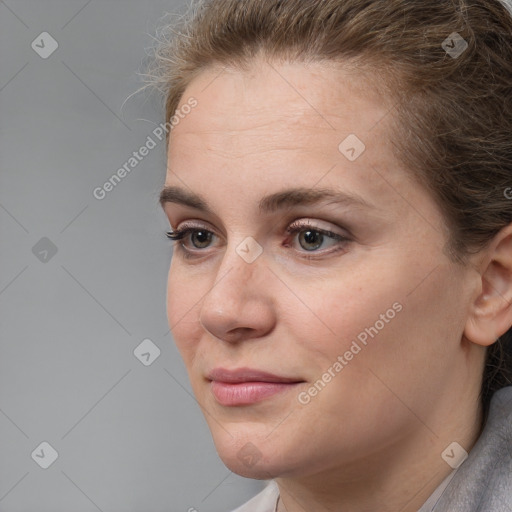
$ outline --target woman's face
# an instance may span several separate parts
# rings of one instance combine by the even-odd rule
[[[466,320],[468,290],[465,271],[451,263],[443,251],[446,234],[441,214],[427,192],[413,181],[394,156],[389,123],[394,111],[390,101],[369,92],[366,81],[347,71],[321,65],[255,63],[250,71],[212,69],[199,75],[186,90],[181,105],[193,97],[198,104],[171,130],[166,187],[179,187],[164,194],[164,209],[174,230],[193,228],[175,247],[168,279],[168,316],[173,336],[185,363],[194,392],[206,418],[220,456],[231,470],[247,477],[261,478],[317,472],[342,464],[347,467],[414,439],[427,441],[442,430],[453,395],[469,383],[467,348],[461,340]],[[183,201],[192,194],[202,201]]]

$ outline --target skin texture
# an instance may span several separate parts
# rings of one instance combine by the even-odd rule
[[[448,235],[440,212],[426,191],[416,183],[395,157],[389,124],[393,104],[372,92],[364,78],[351,70],[324,65],[255,61],[247,72],[216,67],[202,72],[184,92],[182,104],[192,95],[199,103],[172,131],[168,151],[168,170],[165,185],[179,186],[204,196],[214,214],[172,202],[163,205],[171,226],[176,230],[185,223],[213,233],[210,244],[202,247],[193,235],[176,244],[168,278],[167,309],[173,336],[187,368],[193,390],[209,425],[218,453],[229,469],[245,477],[261,479],[276,478],[281,494],[280,511],[416,511],[452,469],[440,455],[454,440],[469,452],[480,432],[481,413],[478,400],[486,345],[493,343],[511,324],[511,227],[502,230],[485,252],[475,255],[468,268],[453,264],[443,250]],[[218,404],[205,377],[214,367],[232,368],[249,367],[304,381],[296,387],[255,404],[235,407]],[[257,210],[261,197],[292,187],[329,188],[361,196],[374,207],[369,209],[326,202],[265,214]],[[379,331],[307,404],[299,403],[298,393],[307,391],[350,347],[357,335],[377,322],[396,302],[403,307]],[[350,241],[340,243],[325,236],[320,248],[310,252],[299,234],[286,234],[286,228],[296,220],[346,236]],[[367,148],[354,162],[346,158],[337,147],[350,134],[356,134]],[[235,250],[250,235],[264,252],[249,264]],[[249,450],[254,455],[250,464],[240,456]],[[193,253],[188,259],[180,242]]]

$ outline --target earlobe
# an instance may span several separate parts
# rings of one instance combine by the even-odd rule
[[[475,293],[475,298],[469,306],[468,316],[464,332],[465,337],[475,344],[486,346],[491,345],[512,326],[512,223],[501,230],[479,256],[481,267],[476,269],[478,273],[476,284],[478,288]]]

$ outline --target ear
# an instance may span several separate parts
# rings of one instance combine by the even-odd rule
[[[487,346],[491,345],[512,326],[512,224],[509,224],[500,231],[483,251],[478,254],[479,264],[474,266],[478,273],[476,284],[475,297],[470,305],[464,335],[472,342],[482,346]]]

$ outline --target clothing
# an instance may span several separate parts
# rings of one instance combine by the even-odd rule
[[[240,507],[232,512],[275,512],[277,499],[279,495],[278,485],[274,481],[270,481],[264,490]],[[456,472],[454,469],[450,474],[438,487],[421,508],[418,512],[431,512],[440,496]]]
[[[512,512],[512,385],[494,393],[490,406],[489,416],[483,431],[465,462],[459,467],[456,474],[439,501],[434,512]]]
[[[492,396],[487,420],[482,433],[469,453],[468,458],[443,481],[417,512],[512,512],[512,385],[501,389]],[[279,494],[278,486],[274,481],[270,481],[266,488],[250,500],[231,512],[274,512]]]
[[[502,0],[502,2],[512,15],[512,0]]]
[[[275,510],[277,499],[279,495],[279,491],[277,485],[273,480],[265,487],[266,488],[243,505],[232,511],[233,512],[274,512]]]

